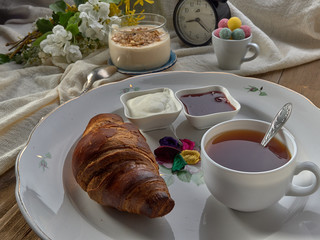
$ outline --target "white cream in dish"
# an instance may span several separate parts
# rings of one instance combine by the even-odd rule
[[[111,59],[114,65],[121,69],[138,71],[141,70],[148,70],[160,67],[169,61],[170,55],[170,38],[169,33],[162,28],[160,28],[154,25],[145,25],[141,26],[131,26],[114,29],[110,35],[109,33],[109,47]]]
[[[127,101],[127,107],[132,117],[145,117],[161,113],[169,113],[174,112],[178,110],[176,104],[173,99],[174,97],[169,90],[170,89],[165,89],[161,92],[151,93],[135,97]]]

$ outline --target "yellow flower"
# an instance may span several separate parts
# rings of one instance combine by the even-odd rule
[[[152,0],[136,0],[136,1],[133,6],[134,7],[139,4],[142,6],[144,5],[144,2],[146,2],[150,4],[153,4],[155,2]]]
[[[66,6],[67,4],[66,12],[77,12],[78,10],[76,6],[77,5],[69,5],[67,2]]]
[[[109,16],[119,16],[121,12],[121,11],[117,5],[113,3],[110,3],[110,12]]]

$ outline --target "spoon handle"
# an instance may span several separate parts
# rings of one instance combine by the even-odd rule
[[[292,104],[290,103],[286,103],[280,110],[276,115],[270,125],[261,143],[261,144],[264,148],[268,143],[276,134],[286,122],[290,116],[292,111]]]
[[[87,81],[89,82],[86,82],[84,86],[84,90],[82,90],[82,92],[78,95],[80,96],[86,93],[91,87],[93,83],[92,81]]]

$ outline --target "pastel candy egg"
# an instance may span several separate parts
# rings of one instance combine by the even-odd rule
[[[238,28],[234,30],[231,35],[232,39],[237,40],[241,40],[245,38],[245,34],[243,30],[240,28]]]
[[[218,28],[224,28],[228,27],[228,20],[230,19],[224,18],[222,19],[218,22]]]
[[[228,22],[228,27],[232,32],[235,29],[240,28],[242,23],[240,19],[237,17],[233,17],[229,19]]]
[[[219,28],[214,31],[214,35],[219,38],[220,37],[219,34],[222,28]]]
[[[225,39],[230,39],[232,31],[228,28],[222,28],[219,33],[220,38]]]
[[[245,35],[245,38],[249,37],[251,34],[251,28],[247,25],[242,25],[240,28],[244,31]]]

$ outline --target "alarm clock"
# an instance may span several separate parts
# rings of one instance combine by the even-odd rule
[[[219,21],[223,18],[230,18],[231,16],[230,9],[228,5],[226,0],[180,0],[175,7],[173,15],[173,21],[175,30],[179,38],[185,43],[191,46],[199,46],[208,45],[211,41],[212,33],[217,27]]]

